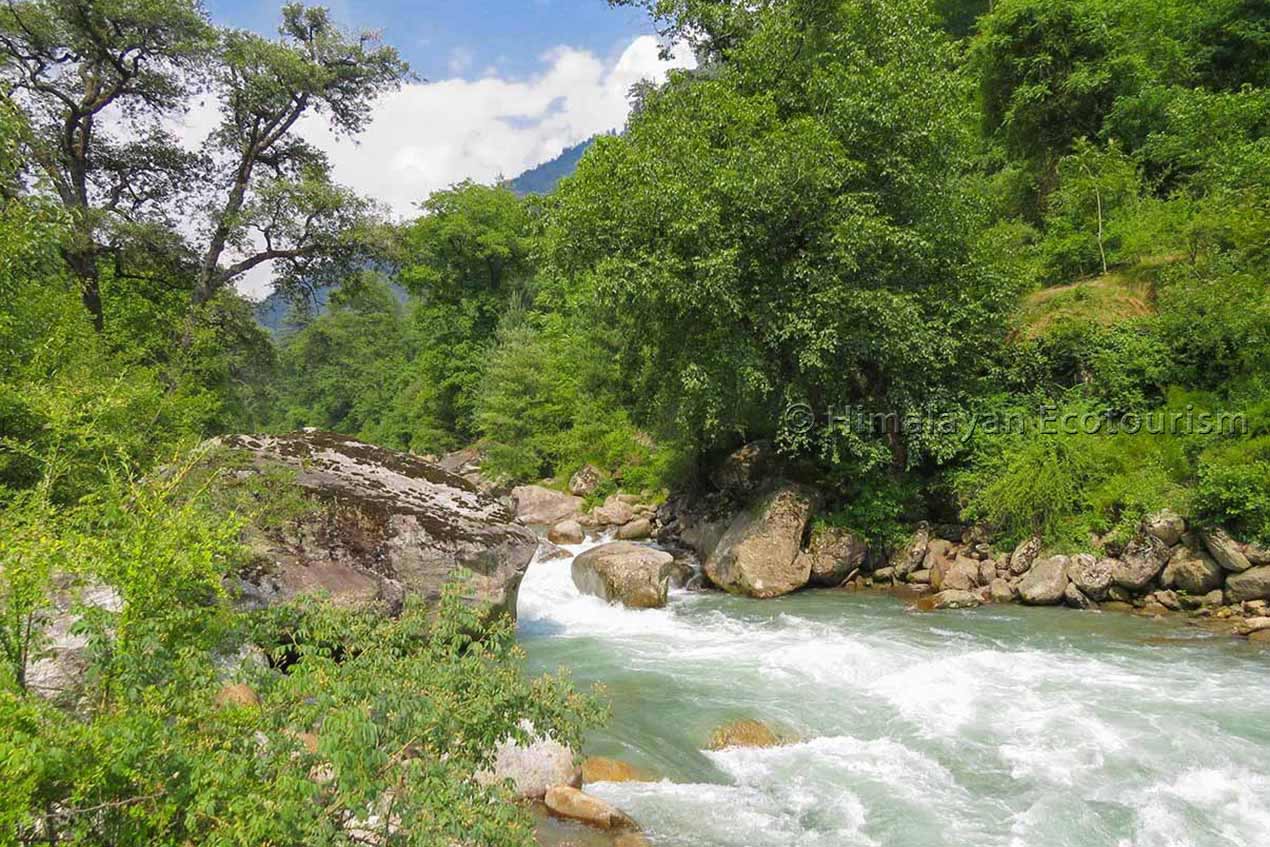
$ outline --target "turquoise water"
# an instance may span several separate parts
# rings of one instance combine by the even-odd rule
[[[987,847],[1270,845],[1270,651],[1232,639],[1206,636],[1183,626],[1121,615],[1001,606],[961,612],[915,613],[887,595],[811,591],[775,600],[753,601],[713,593],[675,594],[665,610],[626,610],[578,594],[571,581],[569,560],[532,564],[519,600],[520,635],[535,671],[569,668],[579,683],[604,683],[614,706],[611,725],[589,738],[586,753],[617,756],[659,776],[662,781],[588,786],[639,820],[653,844],[683,847],[844,847],[867,845]],[[796,740],[777,749],[704,751],[713,727],[736,718],[757,718]]]

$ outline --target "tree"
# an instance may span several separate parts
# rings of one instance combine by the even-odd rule
[[[981,273],[971,261],[968,239],[974,219],[956,178],[967,169],[967,92],[954,68],[955,48],[934,26],[925,2],[856,2],[787,3],[761,13],[754,31],[710,77],[680,77],[653,96],[622,138],[599,139],[548,215],[550,268],[593,296],[623,339],[623,368],[643,406],[642,417],[658,434],[679,433],[708,449],[759,435],[778,434],[791,449],[820,456],[827,465],[915,463],[929,446],[891,430],[859,439],[828,426],[798,433],[780,421],[789,403],[809,403],[821,416],[854,405],[901,413],[950,399],[975,373],[976,352],[997,338],[1002,281]]]
[[[187,184],[192,162],[161,123],[182,106],[213,43],[213,31],[195,0],[28,0],[0,6],[0,60],[5,84],[30,125],[22,144],[34,170],[70,215],[71,236],[62,248],[64,259],[78,281],[84,305],[99,330],[104,322],[99,280],[99,261],[122,250],[125,239],[136,239],[149,229],[170,227],[169,200]]]
[[[369,120],[371,103],[380,94],[397,86],[407,73],[407,65],[373,33],[343,34],[325,8],[286,4],[278,42],[243,31],[225,32],[219,51],[215,80],[224,119],[209,141],[208,155],[214,169],[213,184],[220,194],[209,202],[208,236],[201,253],[193,295],[195,306],[204,303],[237,277],[264,262],[280,261],[284,277],[312,281],[341,275],[362,261],[358,228],[365,223],[369,205],[348,190],[332,184],[326,157],[295,134],[296,123],[306,114],[322,114],[338,134],[357,134]],[[223,261],[229,251],[238,254],[227,264]]]
[[[433,451],[453,448],[475,437],[474,411],[487,353],[492,346],[500,319],[511,304],[524,301],[532,265],[531,220],[526,203],[506,189],[466,182],[432,195],[423,206],[425,213],[405,231],[400,279],[418,298],[409,320],[415,353],[404,388],[391,413],[396,431],[410,431],[413,448]]]
[[[380,282],[372,282],[340,292],[330,310],[287,338],[282,346],[279,397],[281,418],[277,423],[287,429],[309,426],[370,438],[391,400],[406,359],[402,309],[390,290]]]
[[[366,125],[374,97],[398,84],[406,73],[406,64],[373,33],[346,35],[337,28],[324,8],[285,5],[279,40],[240,31],[216,32],[195,0],[25,0],[0,8],[0,52],[5,80],[30,127],[23,143],[41,188],[47,188],[71,214],[72,234],[62,251],[98,330],[104,325],[100,278],[107,260],[114,276],[160,276],[185,289],[192,284],[192,305],[200,306],[242,274],[267,261],[279,262],[284,283],[326,283],[363,264],[374,230],[373,205],[331,181],[327,159],[295,133],[297,122],[306,114],[322,114],[338,133],[355,134]],[[167,127],[206,83],[219,99],[222,121],[199,154],[184,150]],[[185,223],[201,224],[192,238]]]
[[[760,0],[754,3],[741,0],[609,0],[610,6],[631,6],[644,8],[657,26],[658,33],[663,39],[663,58],[669,58],[669,52],[675,42],[685,41],[691,45],[703,63],[719,60],[730,50],[740,44],[751,32],[762,10],[778,5],[784,0]]]

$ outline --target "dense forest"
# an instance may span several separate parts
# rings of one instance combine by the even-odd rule
[[[1092,538],[1131,534],[1147,514],[1167,506],[1250,540],[1270,541],[1270,9],[1265,0],[609,0],[646,9],[667,42],[690,41],[699,66],[637,90],[627,127],[588,146],[575,172],[545,197],[465,181],[421,200],[419,216],[403,224],[334,180],[328,160],[299,133],[302,117],[356,136],[375,98],[410,75],[396,51],[372,35],[341,32],[324,9],[286,5],[276,38],[216,27],[192,0],[16,0],[0,9],[0,797],[3,844],[356,844],[343,822],[391,790],[410,826],[373,843],[519,845],[533,842],[525,814],[467,778],[525,715],[569,740],[601,716],[564,678],[524,679],[511,627],[482,625],[458,602],[384,621],[315,605],[242,615],[225,600],[222,577],[241,562],[240,512],[226,512],[187,472],[210,436],[316,427],[427,456],[477,446],[492,486],[567,478],[586,463],[602,470],[608,491],[691,491],[712,461],[744,443],[766,438],[832,497],[830,519],[886,544],[922,517],[982,523],[1003,547],[1037,534],[1057,549],[1084,550]],[[41,651],[43,615],[69,574],[115,586],[120,607],[82,620],[93,654],[82,699],[74,708],[28,694],[24,672]],[[248,640],[283,644],[290,670],[263,711],[214,704],[218,658]],[[277,337],[259,327],[234,282],[266,262],[295,305]],[[176,137],[175,121],[195,100],[216,104],[220,121],[196,150]],[[313,781],[301,728],[319,716],[330,781]],[[330,307],[316,315],[306,292],[334,284]]]

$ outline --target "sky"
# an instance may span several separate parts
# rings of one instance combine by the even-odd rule
[[[369,128],[354,140],[335,138],[317,118],[300,123],[300,132],[331,157],[335,179],[385,204],[395,217],[409,217],[430,193],[466,179],[487,182],[514,177],[594,134],[622,128],[630,108],[626,93],[640,79],[663,80],[669,67],[692,65],[690,53],[680,50],[671,62],[662,61],[652,27],[640,10],[611,8],[605,0],[415,0],[331,0],[326,4],[345,28],[381,30],[385,41],[398,49],[419,78],[377,101]],[[214,23],[276,34],[277,5],[243,0],[205,0]],[[184,132],[193,144],[216,123],[213,110],[195,108],[185,119]],[[240,291],[258,298],[270,290],[271,271],[263,266],[239,283]]]

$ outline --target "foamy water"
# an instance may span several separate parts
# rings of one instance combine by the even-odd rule
[[[570,559],[532,564],[519,599],[520,635],[536,671],[569,668],[580,684],[603,683],[615,709],[612,724],[589,739],[588,752],[621,757],[664,778],[657,783],[600,784],[588,788],[636,817],[656,845],[763,847],[878,845],[1191,847],[1270,844],[1270,654],[1245,644],[1122,615],[1000,607],[930,614],[909,613],[893,597],[816,591],[770,601],[752,601],[715,594],[675,593],[665,610],[627,610],[578,593],[570,578]],[[777,748],[704,751],[711,729],[727,720],[759,718],[797,741]]]

